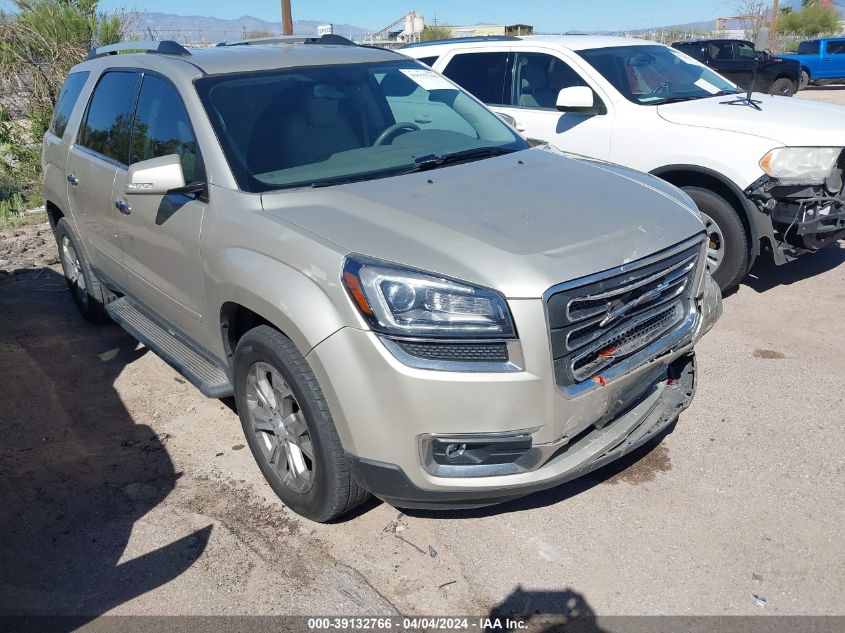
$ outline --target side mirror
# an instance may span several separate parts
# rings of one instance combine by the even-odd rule
[[[138,162],[130,166],[128,172],[127,183],[124,190],[126,194],[141,194],[162,195],[184,191],[186,187],[180,157],[177,153]]]
[[[573,86],[561,89],[556,100],[556,110],[563,112],[570,112],[588,115],[596,115],[601,113],[601,108],[595,105],[595,96],[593,91],[590,87],[584,86]]]
[[[513,116],[503,113],[498,113],[497,111],[496,115],[506,123],[510,126],[515,129],[516,127],[516,120]]]

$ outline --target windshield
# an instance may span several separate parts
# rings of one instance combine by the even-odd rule
[[[682,53],[666,46],[658,45],[634,45],[577,51],[580,55],[610,82],[621,94],[634,103],[645,105],[656,105],[678,101],[704,98],[738,92],[736,86],[716,73]]]
[[[489,110],[441,76],[411,60],[397,62],[310,67],[207,77],[196,80],[196,87],[241,189],[254,192],[312,185],[321,186],[390,176],[458,161],[443,158],[461,152],[461,160],[475,160],[528,147],[525,142]]]

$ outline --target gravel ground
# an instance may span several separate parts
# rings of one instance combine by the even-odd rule
[[[231,402],[206,399],[163,362],[113,325],[93,326],[80,319],[63,283],[47,225],[0,232],[0,373],[5,387],[0,397],[0,613],[151,614],[440,614],[541,611],[559,614],[845,614],[845,540],[845,437],[845,344],[840,327],[845,308],[845,243],[780,268],[761,260],[739,290],[726,298],[724,318],[698,347],[700,381],[696,400],[668,436],[588,478],[502,506],[465,513],[401,512],[375,500],[338,524],[318,526],[294,515],[276,500],[250,456]]]

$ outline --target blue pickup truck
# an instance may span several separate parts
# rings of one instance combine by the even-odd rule
[[[824,38],[801,42],[796,53],[781,55],[783,57],[797,60],[802,65],[801,89],[812,83],[816,84],[845,81],[845,38]]]

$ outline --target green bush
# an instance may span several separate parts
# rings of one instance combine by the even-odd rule
[[[0,178],[15,187],[15,193],[0,196],[3,218],[9,219],[20,207],[31,208],[40,205],[41,162],[40,155],[41,140],[49,125],[54,105],[64,80],[71,67],[83,60],[91,47],[121,40],[127,24],[126,13],[106,14],[98,12],[98,0],[12,0],[13,13],[0,13],[0,79],[6,86],[24,86],[23,90],[7,91],[0,95]]]
[[[838,32],[840,15],[836,7],[819,3],[808,3],[799,11],[791,11],[782,13],[778,18],[777,27],[778,32],[790,34],[796,34],[805,37],[812,37],[827,33]]]

